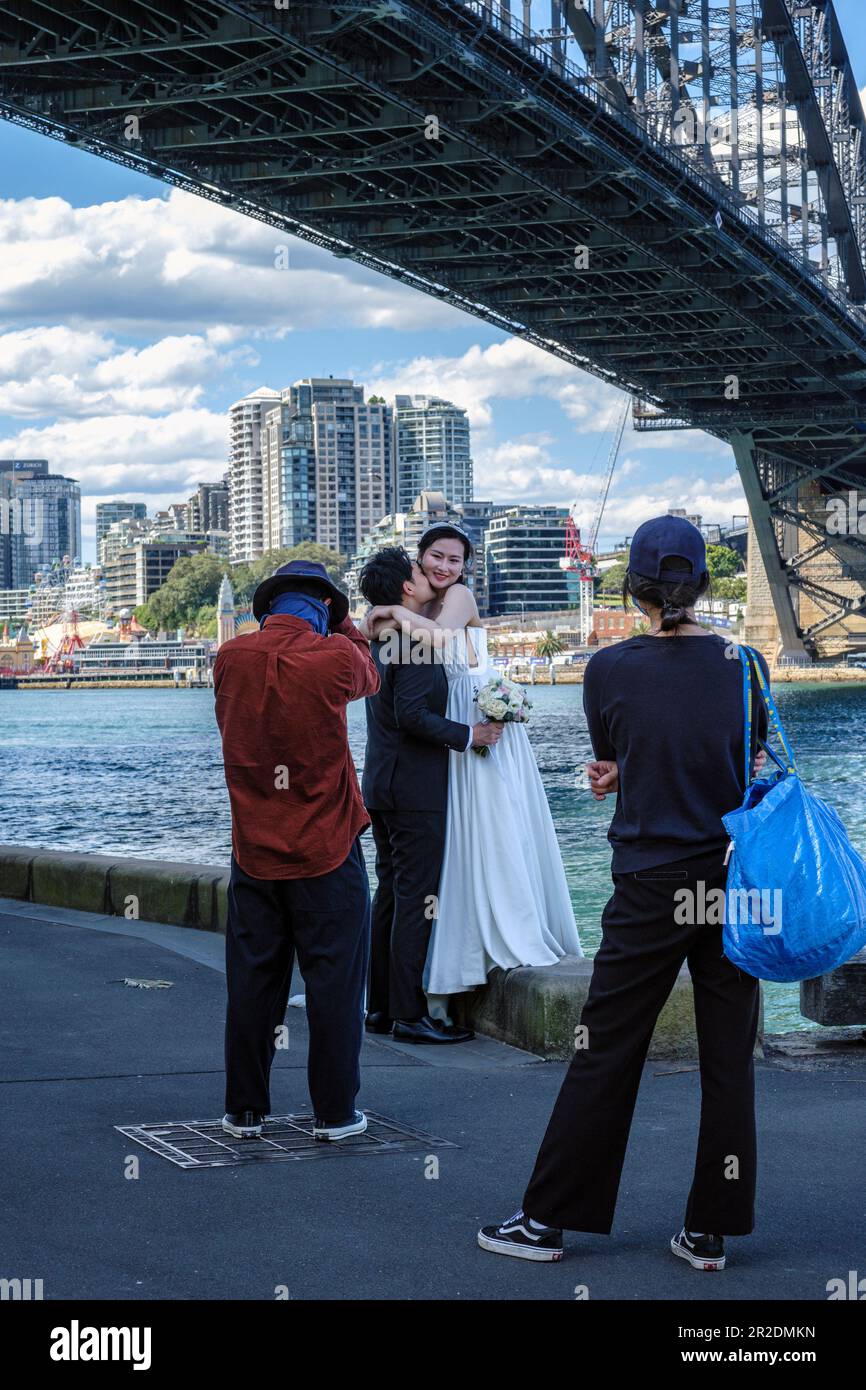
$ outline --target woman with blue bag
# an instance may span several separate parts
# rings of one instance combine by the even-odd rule
[[[596,652],[586,667],[583,700],[596,762],[589,764],[590,786],[597,800],[616,792],[616,808],[609,830],[614,891],[602,914],[602,936],[577,1034],[577,1047],[562,1085],[520,1209],[509,1220],[479,1230],[478,1243],[486,1250],[541,1262],[562,1259],[562,1229],[610,1233],[637,1092],[653,1029],[685,960],[693,982],[702,1094],[697,1157],[682,1227],[670,1242],[671,1251],[702,1271],[725,1267],[724,1235],[747,1235],[753,1230],[756,1159],[753,1055],[759,1015],[759,982],[724,955],[722,937],[729,837],[722,818],[743,802],[754,761],[744,714],[742,670],[735,646],[697,624],[693,606],[710,585],[701,531],[681,517],[662,516],[640,525],[632,540],[623,592],[649,619],[650,631]],[[754,726],[756,739],[768,731],[763,705]],[[759,654],[758,667],[769,681],[767,665]]]

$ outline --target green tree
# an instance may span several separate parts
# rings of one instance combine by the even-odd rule
[[[340,584],[348,564],[347,558],[318,543],[306,542],[294,547],[268,551],[257,560],[233,565],[208,551],[181,558],[176,562],[163,585],[146,602],[135,610],[136,620],[151,631],[175,629],[179,627],[196,628],[205,636],[216,636],[216,605],[223,576],[227,574],[231,584],[237,610],[248,606],[258,585],[290,560],[311,560],[323,564],[333,582]]]
[[[217,618],[217,611],[214,605],[206,604],[201,606],[196,615],[192,625],[197,635],[201,637],[212,639],[216,638],[218,625]]]
[[[314,542],[303,542],[293,547],[268,551],[259,559],[251,563],[249,568],[253,581],[253,587],[272,575],[276,569],[289,562],[304,560],[323,564],[332,581],[339,584],[348,566],[348,559],[342,555],[321,544]]]
[[[710,575],[715,587],[715,581],[734,577],[741,568],[741,561],[737,552],[730,547],[722,545],[708,545],[707,550],[707,562]]]
[[[151,630],[168,629],[191,625],[203,604],[215,605],[223,575],[227,567],[224,561],[211,553],[201,552],[191,556],[181,557],[172,568],[164,584],[135,613],[140,623]]]
[[[561,653],[564,649],[563,642],[550,630],[546,630],[541,638],[536,645],[536,649],[537,655],[548,660],[554,656]]]
[[[241,609],[247,607],[251,601],[253,593],[258,581],[254,577],[251,564],[247,562],[242,562],[227,568],[227,571],[235,599],[236,608]]]
[[[745,602],[747,598],[747,580],[742,578],[723,577],[713,582],[713,594],[714,598],[722,599],[739,602]]]
[[[620,598],[623,581],[627,570],[627,559],[621,559],[603,572],[597,589],[598,594]]]

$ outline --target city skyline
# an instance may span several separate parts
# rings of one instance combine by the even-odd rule
[[[265,381],[279,385],[307,377],[351,377],[371,395],[439,395],[467,410],[472,432],[475,494],[505,503],[569,505],[580,498],[582,522],[590,521],[620,393],[557,358],[429,297],[261,224],[101,159],[4,122],[0,126],[6,197],[0,201],[0,230],[9,251],[0,278],[0,456],[48,458],[52,472],[79,480],[82,492],[83,560],[95,561],[95,503],[118,497],[145,502],[151,512],[189,494],[201,479],[222,477],[229,458],[228,407]],[[723,524],[747,508],[729,447],[696,431],[636,435],[628,424],[612,485],[600,541],[622,538],[648,516],[676,505]],[[854,0],[841,0],[837,7],[858,78],[866,77],[866,38]]]

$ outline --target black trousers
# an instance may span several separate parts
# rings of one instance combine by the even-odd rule
[[[759,1013],[759,981],[742,973],[722,953],[722,926],[677,923],[674,913],[683,914],[673,894],[703,879],[705,893],[725,885],[727,873],[719,851],[651,869],[613,876],[615,890],[602,915],[602,937],[580,1023],[586,1031],[586,1047],[577,1047],[558,1096],[522,1203],[528,1216],[555,1227],[609,1234],[640,1078],[656,1020],[686,958],[693,983],[701,1083],[701,1116],[694,1177],[685,1210],[686,1229],[715,1234],[748,1234],[753,1230],[756,1159],[753,1052]]]
[[[368,879],[359,837],[342,865],[316,878],[262,881],[245,874],[232,856],[226,935],[226,968],[228,999],[225,1035],[226,1111],[271,1113],[269,1078],[279,1029],[285,1019],[296,951],[305,986],[309,1034],[308,1081],[315,1119],[332,1125],[351,1118],[360,1084],[359,1054],[363,1036],[363,997],[369,958],[370,909]]]
[[[446,818],[444,807],[441,811],[409,811],[369,810],[376,849],[377,890],[373,900],[368,1010],[406,1021],[418,1020],[427,1014],[427,1000],[421,985],[431,930],[437,911],[436,898],[444,853]]]

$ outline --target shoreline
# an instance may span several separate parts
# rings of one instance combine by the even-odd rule
[[[192,681],[176,678],[170,675],[149,673],[88,676],[71,673],[17,675],[9,673],[0,677],[0,692],[12,689],[22,690],[143,689],[212,689],[212,681],[200,678]],[[794,666],[770,668],[771,683],[775,686],[789,684],[838,685],[861,685],[866,683],[866,668],[835,666]],[[556,666],[552,680],[550,666],[528,666],[516,661],[511,669],[516,673],[511,675],[508,667],[496,667],[500,673],[522,685],[583,685],[585,663],[572,666]]]

